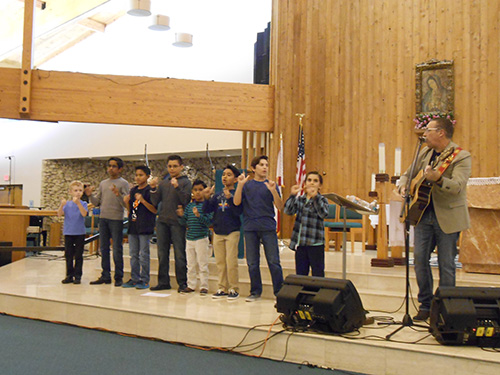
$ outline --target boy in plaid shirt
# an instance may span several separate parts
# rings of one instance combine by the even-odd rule
[[[290,244],[290,249],[295,250],[296,274],[301,275],[308,275],[310,267],[312,270],[312,276],[324,277],[324,270],[325,266],[324,255],[324,219],[328,214],[329,204],[326,198],[318,192],[323,182],[322,177],[318,172],[314,171],[307,174],[305,183],[304,194],[300,196],[296,196],[302,188],[298,185],[291,186],[291,195],[286,201],[284,210],[285,214],[292,215],[296,214],[296,218]]]

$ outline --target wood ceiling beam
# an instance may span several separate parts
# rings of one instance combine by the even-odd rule
[[[175,127],[273,132],[274,100],[274,87],[266,85],[245,84],[159,78],[101,75],[37,70],[33,70],[32,76],[30,120],[58,122],[59,121]],[[0,118],[21,119],[17,109],[20,92],[19,83],[20,69],[0,68]]]
[[[38,9],[44,10],[46,7],[46,1],[38,0],[36,0],[36,8],[40,8]],[[17,0],[20,2],[25,3],[25,0]]]
[[[91,17],[94,10],[97,12],[99,7],[109,2],[104,8],[113,5],[109,0],[47,0],[45,10],[35,9],[35,16],[36,24],[35,33],[35,37],[41,36],[87,13],[87,17]],[[24,1],[8,0],[0,0],[0,55],[4,54],[18,47],[22,38],[22,27],[24,15]]]
[[[29,114],[30,110],[31,94],[32,68],[33,37],[35,6],[35,0],[25,0],[24,19],[23,46],[20,80],[19,113],[20,112],[22,116]]]
[[[107,24],[103,22],[95,20],[96,19],[91,18],[87,18],[80,21],[79,24],[91,30],[103,33],[105,31]]]
[[[33,67],[36,68],[58,55],[64,52],[92,35],[96,32],[95,28],[103,30],[109,25],[119,19],[126,14],[125,11],[111,13],[109,12],[100,12],[91,17],[88,26],[94,25],[93,28],[86,27],[80,23],[67,24],[64,28],[60,28],[54,31],[40,37],[35,40],[35,53],[33,57]],[[20,67],[22,48],[20,47],[0,57],[0,67],[15,68]]]

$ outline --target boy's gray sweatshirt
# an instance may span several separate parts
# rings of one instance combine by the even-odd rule
[[[158,213],[158,220],[164,223],[169,224],[179,225],[178,217],[176,211],[179,205],[185,206],[191,201],[191,190],[192,186],[187,176],[177,176],[178,185],[175,189],[171,183],[171,178],[169,177],[161,181],[156,191],[151,190],[151,202],[157,207],[161,203]]]
[[[125,195],[129,194],[129,184],[125,179],[121,178],[113,179],[109,178],[101,182],[97,191],[90,196],[90,202],[94,205],[100,207],[100,218],[114,220],[123,220],[124,216],[124,204],[123,199]],[[120,195],[116,196],[111,189],[114,184],[119,189]]]

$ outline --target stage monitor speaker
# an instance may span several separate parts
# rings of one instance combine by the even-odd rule
[[[0,251],[0,266],[2,266],[11,263],[12,255],[12,251]],[[12,246],[12,242],[0,242],[0,246]]]
[[[357,291],[351,281],[347,280],[295,275],[289,275],[285,280],[283,286],[277,295],[277,302],[276,307],[278,312],[282,313],[281,319],[286,326],[301,330],[310,330],[328,333],[344,333],[353,331],[361,327],[365,320],[365,311]]]
[[[439,287],[434,296],[431,307],[430,316],[430,331],[439,343],[447,345],[470,345],[482,347],[500,347],[500,288],[476,287]]]

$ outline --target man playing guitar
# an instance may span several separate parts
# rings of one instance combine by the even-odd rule
[[[409,176],[409,168],[402,176],[399,183],[401,195],[405,196],[408,178],[413,179],[421,172],[423,184],[430,188],[429,201],[427,205],[423,205],[423,211],[416,221],[415,228],[415,245],[414,250],[416,279],[419,287],[418,300],[420,304],[418,314],[412,319],[422,321],[429,317],[431,303],[433,295],[433,278],[429,262],[432,253],[436,246],[438,251],[439,279],[439,286],[455,286],[455,258],[457,254],[457,242],[460,232],[468,228],[470,224],[466,198],[467,182],[471,173],[471,156],[469,152],[461,149],[451,141],[454,131],[454,127],[451,121],[445,118],[438,118],[429,122],[424,134],[426,145],[418,155],[414,176]]]

